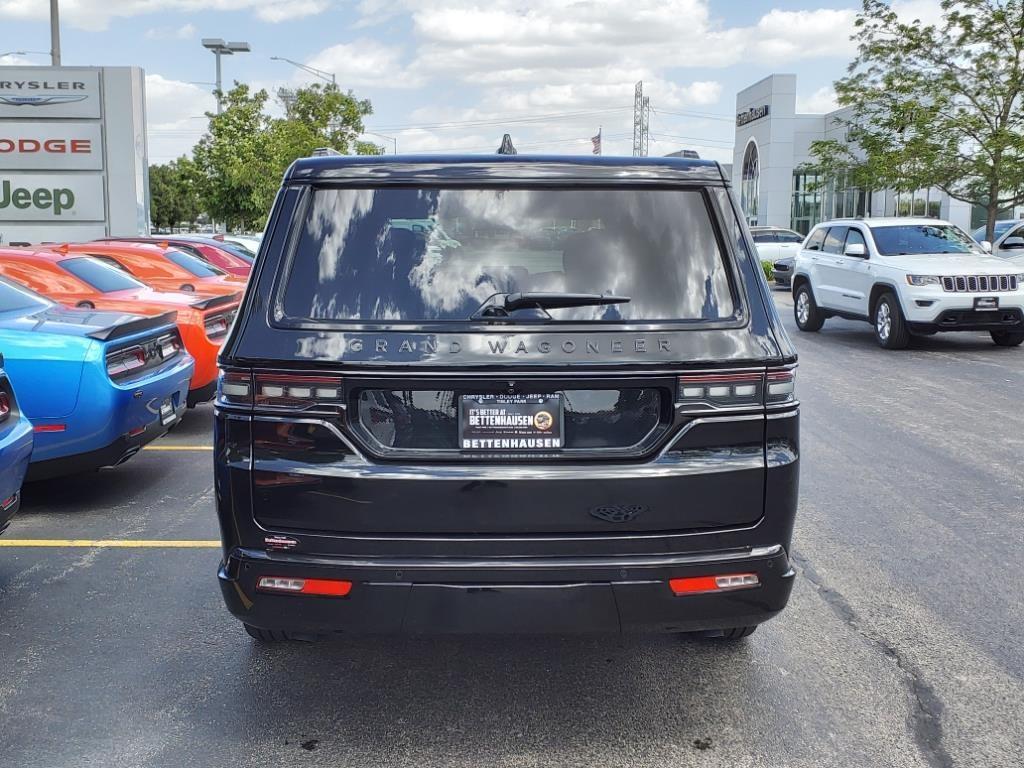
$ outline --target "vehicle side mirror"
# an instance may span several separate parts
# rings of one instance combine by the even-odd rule
[[[981,248],[987,253],[991,253],[993,249],[991,241],[985,240],[980,243]]]
[[[853,243],[846,246],[844,253],[844,255],[853,257],[866,258],[867,256],[865,245],[861,243]]]
[[[1017,236],[1013,236],[1005,239],[1000,247],[1003,249],[1024,249],[1024,237]]]

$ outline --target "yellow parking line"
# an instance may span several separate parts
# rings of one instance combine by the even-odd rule
[[[213,446],[207,445],[167,445],[147,445],[142,450],[165,451],[202,451],[213,450]]]
[[[0,547],[55,547],[78,548],[219,548],[222,543],[218,540],[130,540],[108,539],[18,539],[0,537]]]

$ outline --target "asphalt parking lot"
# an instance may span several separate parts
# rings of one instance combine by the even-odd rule
[[[831,319],[819,335],[797,334],[786,294],[775,296],[800,352],[799,395],[803,403],[802,495],[793,555],[801,573],[788,611],[747,640],[733,645],[671,637],[559,637],[353,638],[342,642],[258,647],[223,608],[214,576],[219,554],[213,507],[209,405],[197,410],[174,432],[117,470],[25,488],[23,509],[0,545],[0,765],[24,768],[65,766],[382,765],[537,766],[1020,766],[1024,761],[1024,643],[1024,574],[1024,349],[999,349],[980,333],[933,337],[902,353],[879,350],[867,325]]]

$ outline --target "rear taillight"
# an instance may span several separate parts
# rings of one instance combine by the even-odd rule
[[[134,371],[145,366],[146,362],[146,351],[140,346],[134,346],[117,350],[106,355],[107,374],[113,379],[123,378],[129,375]]]
[[[346,597],[352,590],[352,581],[329,579],[314,579],[272,576],[259,577],[256,590],[266,592],[285,593],[337,597]]]
[[[760,585],[758,574],[750,573],[741,573],[737,574],[728,574],[678,578],[669,580],[669,586],[675,595],[689,595],[731,591],[756,587]]]
[[[680,405],[700,409],[721,409],[782,404],[795,401],[795,368],[770,369],[767,373],[755,372],[739,372],[691,373],[679,375],[676,402]]]
[[[253,401],[252,394],[252,375],[246,372],[226,371],[221,370],[218,380],[218,401],[229,405],[252,406]]]
[[[159,337],[158,342],[158,346],[160,357],[164,360],[170,359],[179,354],[182,348],[182,343],[180,337],[176,332]]]
[[[208,338],[213,339],[217,339],[222,338],[227,335],[230,326],[231,318],[231,314],[222,314],[211,316],[206,318],[204,324],[205,332]]]
[[[0,422],[4,421],[9,417],[11,410],[11,401],[7,392],[0,391]]]
[[[260,406],[293,410],[328,409],[336,410],[344,405],[343,378],[336,376],[296,374],[267,374],[257,373],[254,377],[254,404]]]

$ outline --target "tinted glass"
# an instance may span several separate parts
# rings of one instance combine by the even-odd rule
[[[236,243],[224,241],[216,246],[251,264],[255,257],[255,253],[243,245]]]
[[[822,250],[828,253],[838,254],[842,253],[847,230],[847,227],[831,227],[828,231]]]
[[[951,253],[977,253],[978,249],[970,237],[954,226],[941,224],[916,224],[906,225],[872,227],[872,232],[878,252],[884,255]]]
[[[122,290],[134,290],[146,287],[130,276],[121,269],[88,257],[78,257],[61,260],[59,266],[88,284],[97,290],[104,293]]]
[[[817,251],[822,249],[827,229],[816,229],[810,236],[805,247],[808,250],[813,250]]]
[[[5,312],[17,310],[24,311],[36,311],[52,306],[51,302],[32,292],[4,281],[0,279],[0,312]]]
[[[853,244],[859,244],[865,246],[865,253],[866,251],[866,243],[862,234],[858,229],[850,228],[847,235],[846,242],[846,247],[847,247]]]
[[[171,261],[197,277],[206,277],[225,274],[223,271],[209,264],[195,256],[176,250],[167,250],[164,255]]]
[[[285,317],[300,319],[380,321],[467,320],[490,296],[518,292],[570,292],[631,297],[629,303],[548,310],[554,320],[601,321],[722,319],[734,316],[735,308],[729,276],[703,195],[699,191],[426,189],[341,190],[323,189],[314,192],[287,274],[280,303]]]
[[[776,242],[776,234],[772,232],[753,232],[752,235],[754,242],[759,244],[772,243]]]
[[[776,232],[776,238],[778,242],[787,243],[801,243],[804,238],[800,235],[798,233],[785,231]]]

